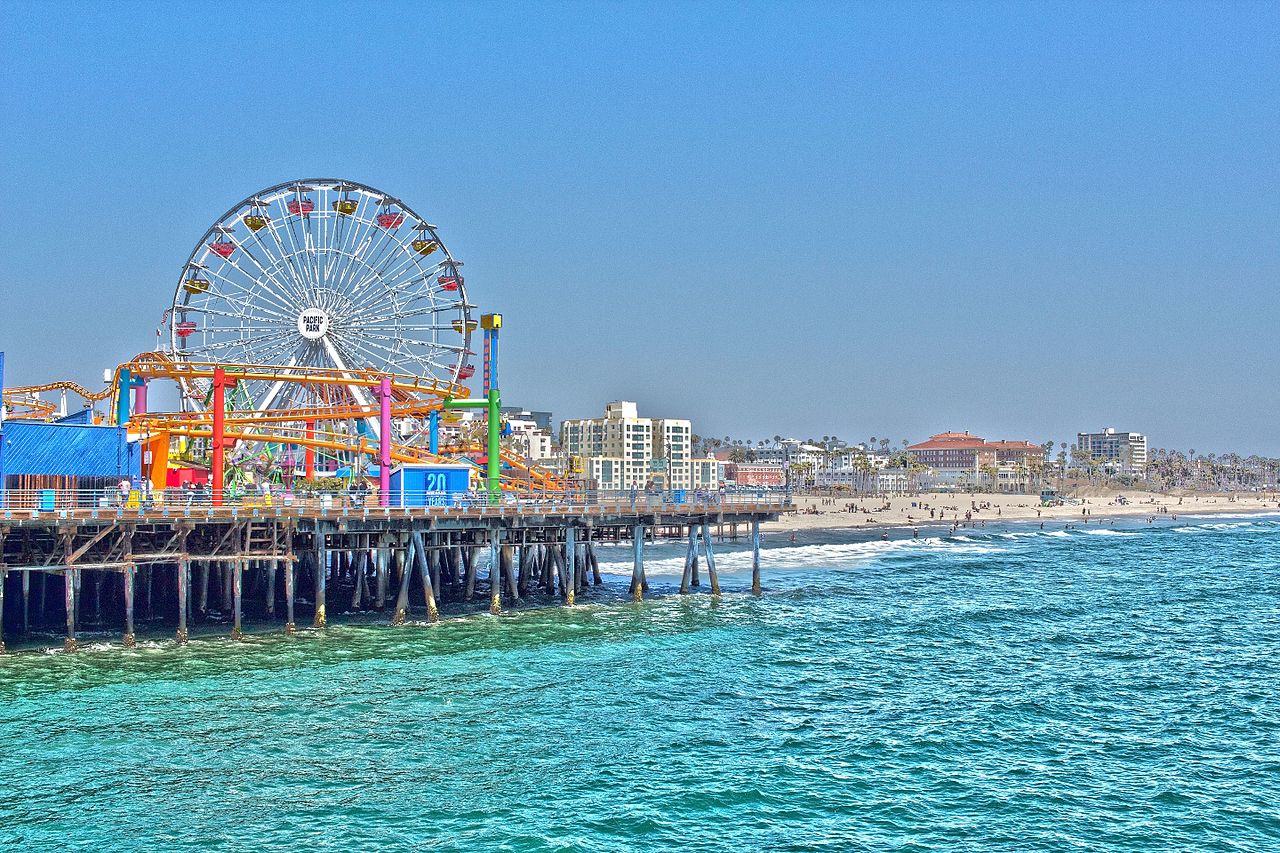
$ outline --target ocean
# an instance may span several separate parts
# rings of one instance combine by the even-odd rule
[[[749,595],[750,557],[744,543],[719,549],[724,596],[676,594],[684,544],[660,544],[646,549],[654,596],[639,606],[625,600],[629,550],[603,549],[609,590],[574,608],[529,608],[496,617],[453,614],[434,626],[353,624],[289,637],[259,634],[239,643],[207,635],[180,649],[158,634],[130,652],[104,642],[76,655],[28,652],[0,657],[0,848],[8,850],[423,850],[442,851],[1277,850],[1280,835],[1280,517],[1213,517],[1048,529],[1016,524],[882,541],[829,532],[766,536],[763,597]]]

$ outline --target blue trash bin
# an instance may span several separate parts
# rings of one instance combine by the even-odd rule
[[[687,500],[686,490],[682,489],[677,489],[673,491],[673,501],[677,504],[685,504]]]

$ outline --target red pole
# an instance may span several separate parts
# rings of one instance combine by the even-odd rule
[[[314,480],[315,456],[315,450],[313,445],[309,444],[304,447],[304,464],[305,478],[308,480]],[[315,420],[309,420],[305,422],[305,435],[308,440],[314,440],[315,436]]]
[[[212,505],[220,508],[223,504],[224,470],[224,431],[226,378],[224,369],[219,367],[214,369],[213,388],[212,443],[212,472],[211,476],[212,496]]]

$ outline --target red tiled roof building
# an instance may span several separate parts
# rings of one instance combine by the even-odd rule
[[[1038,464],[1043,461],[1044,452],[1042,447],[1025,441],[1006,441],[988,442],[984,438],[965,432],[945,432],[931,436],[928,440],[906,447],[920,464],[938,470],[959,470],[974,471],[988,465],[1027,463],[1029,465]]]

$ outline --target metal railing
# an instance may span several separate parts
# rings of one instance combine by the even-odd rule
[[[291,515],[402,515],[406,514],[491,515],[581,512],[588,513],[718,512],[728,510],[780,512],[790,508],[790,499],[785,494],[761,490],[723,492],[716,490],[615,491],[575,490],[531,494],[507,492],[495,498],[483,492],[390,492],[388,506],[383,507],[375,491],[360,489],[326,491],[286,490],[277,485],[265,490],[242,492],[229,488],[223,493],[221,506],[215,506],[211,490],[173,488],[157,490],[143,488],[53,489],[7,489],[0,493],[0,518],[152,516]]]

